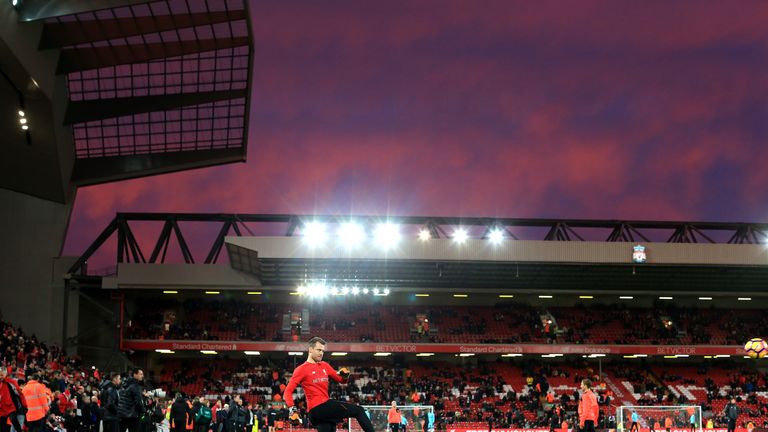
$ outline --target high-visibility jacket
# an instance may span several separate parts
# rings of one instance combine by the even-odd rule
[[[44,385],[34,380],[30,380],[23,389],[22,392],[27,403],[28,410],[26,414],[26,420],[29,422],[40,420],[46,416],[51,402],[51,394],[49,389]]]

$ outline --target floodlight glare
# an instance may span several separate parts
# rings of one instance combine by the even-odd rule
[[[317,295],[315,296],[323,297],[327,296],[329,292],[329,288],[324,284],[317,286]]]
[[[504,233],[501,229],[497,228],[494,228],[489,232],[488,237],[489,241],[494,245],[498,245],[502,243],[504,239]]]
[[[326,242],[327,238],[326,226],[324,224],[317,222],[311,222],[304,225],[303,230],[304,243],[311,247],[317,247],[322,246]]]
[[[296,292],[298,295],[305,296],[312,298],[321,298],[327,296],[331,290],[322,282],[310,282],[309,284],[303,285],[298,285]]]
[[[390,290],[387,288],[388,289],[384,289],[383,294],[384,295],[386,296],[390,294]]]
[[[368,288],[364,288],[362,291],[364,295],[365,294],[367,295],[369,293],[369,289]]]
[[[344,295],[348,295],[350,293],[350,289],[347,287],[343,287],[341,290],[341,294]]]
[[[360,288],[356,286],[354,286],[351,290],[352,295],[356,295],[355,296],[360,294]]]
[[[365,238],[365,232],[363,228],[360,224],[353,222],[343,223],[338,232],[338,236],[345,247],[350,248],[357,246],[362,243]]]
[[[380,247],[386,250],[396,247],[401,238],[398,226],[392,223],[381,223],[376,228],[374,234],[375,243]]]
[[[454,231],[453,240],[458,243],[461,244],[465,243],[468,238],[468,234],[466,230],[462,228],[459,228]]]
[[[418,234],[418,237],[420,241],[428,241],[431,237],[429,230],[425,229],[421,229]]]

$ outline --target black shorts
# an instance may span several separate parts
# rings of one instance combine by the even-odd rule
[[[374,432],[374,428],[362,407],[357,405],[335,400],[329,400],[321,404],[312,408],[308,413],[309,419],[313,426],[320,432],[331,432],[335,430],[336,425],[346,418],[355,418],[365,432]]]

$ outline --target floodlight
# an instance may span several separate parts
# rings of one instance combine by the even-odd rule
[[[318,283],[312,283],[307,287],[305,292],[309,297],[314,298],[321,298],[327,296],[329,291],[325,283],[320,282]]]
[[[387,250],[397,246],[401,238],[398,225],[391,223],[382,223],[377,226],[374,233],[374,238],[377,245],[385,250]]]
[[[363,228],[359,223],[353,222],[347,222],[342,225],[338,232],[338,236],[345,247],[352,248],[357,246],[365,240],[365,232]]]
[[[468,239],[468,235],[467,231],[463,228],[459,228],[454,231],[453,240],[459,244],[463,244]]]
[[[323,245],[327,240],[327,233],[325,224],[317,222],[310,222],[304,225],[302,232],[304,239],[304,243],[311,247],[318,247]]]
[[[498,245],[502,243],[504,239],[504,231],[498,228],[493,228],[488,234],[488,239],[492,245]]]

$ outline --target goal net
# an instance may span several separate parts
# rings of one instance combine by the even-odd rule
[[[618,406],[616,418],[618,432],[632,432],[634,422],[638,431],[645,432],[650,431],[665,432],[669,430],[673,432],[702,431],[702,410],[700,405],[682,405],[678,406]]]
[[[427,425],[427,431],[434,431],[434,407],[430,405],[407,405],[403,406],[399,406],[401,417],[405,417],[406,426],[398,430],[401,432],[421,432],[425,422]],[[388,412],[391,407],[390,405],[362,405],[373,425],[375,431],[388,431]],[[348,424],[348,432],[363,432],[356,419],[349,419]],[[431,429],[429,426],[432,418]]]

